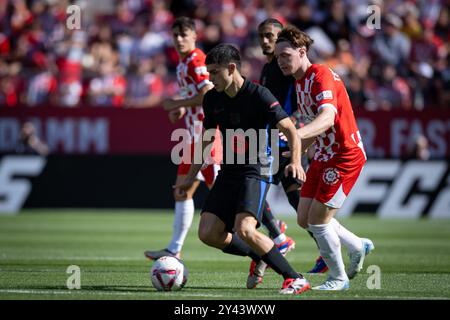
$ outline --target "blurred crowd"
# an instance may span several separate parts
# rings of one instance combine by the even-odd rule
[[[171,40],[171,25],[175,17],[186,15],[196,19],[198,35],[198,46],[206,52],[220,42],[234,43],[240,49],[244,60],[242,73],[256,82],[265,59],[259,47],[257,37],[257,25],[266,18],[273,17],[283,22],[292,24],[309,33],[315,41],[311,51],[312,62],[328,64],[343,78],[354,106],[371,110],[446,108],[450,107],[449,30],[449,12],[446,0],[300,0],[104,0],[100,1],[38,0],[0,0],[0,107],[51,105],[74,107],[87,105],[97,107],[159,107],[163,98],[176,95],[177,89],[175,70],[178,57]],[[67,26],[67,9],[72,3],[81,7],[81,30],[70,30]]]

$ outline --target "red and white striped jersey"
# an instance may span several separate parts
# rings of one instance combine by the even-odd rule
[[[353,112],[352,106],[343,82],[338,75],[325,65],[313,64],[308,69],[305,74],[301,79],[296,81],[297,101],[299,110],[306,125],[314,120],[319,114],[322,108],[328,107],[333,109],[336,115],[333,126],[316,138],[316,151],[314,156],[314,160],[321,161],[327,161],[337,155],[349,160],[358,157],[365,156],[363,145]]]
[[[180,89],[180,94],[183,99],[191,98],[198,94],[201,89],[207,84],[211,84],[205,63],[206,56],[202,50],[196,48],[187,56],[179,62],[176,73],[178,82]],[[197,106],[193,107],[186,107],[185,123],[192,137],[197,141],[202,131],[202,122],[204,118],[203,110],[201,106]]]

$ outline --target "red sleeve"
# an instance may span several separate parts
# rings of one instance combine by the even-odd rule
[[[57,81],[56,77],[52,76],[50,82],[49,86],[48,90],[49,88],[49,93],[55,93],[57,89]]]
[[[193,60],[189,62],[188,67],[188,75],[192,80],[195,83],[197,90],[201,90],[204,86],[210,83],[209,80],[209,74],[206,67],[205,62],[205,57],[203,53],[203,55],[197,54],[197,56],[193,58]]]
[[[116,95],[122,95],[125,93],[126,87],[126,79],[123,77],[119,75],[120,76],[116,76],[113,83],[114,88],[117,90],[115,94]]]
[[[320,112],[321,109],[325,107],[333,107],[337,114],[338,103],[337,105],[337,87],[335,84],[336,81],[341,81],[338,75],[333,72],[332,70],[327,67],[321,67],[317,72],[311,88],[311,96],[317,107],[317,112]]]
[[[124,103],[125,94],[126,86],[126,82],[125,78],[121,76],[117,76],[114,80],[114,86],[116,90],[116,94],[112,97],[112,103],[114,107],[121,107]]]
[[[155,75],[149,85],[149,90],[151,94],[158,95],[162,95],[163,93],[163,89],[164,89],[162,80],[161,79],[159,76]]]

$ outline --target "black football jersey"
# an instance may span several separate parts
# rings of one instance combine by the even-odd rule
[[[266,174],[268,167],[272,167],[270,144],[270,128],[275,128],[277,123],[288,116],[278,101],[268,89],[260,85],[245,80],[243,85],[235,97],[230,97],[224,92],[218,92],[214,89],[208,91],[204,97],[203,104],[205,117],[203,123],[205,130],[218,128],[222,135],[223,157],[220,174],[227,174],[227,176],[242,177],[248,176],[257,177],[270,181],[271,174]]]

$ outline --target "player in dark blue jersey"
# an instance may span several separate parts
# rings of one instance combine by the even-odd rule
[[[278,37],[278,33],[283,29],[282,23],[276,19],[270,18],[260,23],[258,27],[258,39],[262,50],[267,59],[267,63],[263,67],[260,78],[261,85],[266,86],[278,100],[285,111],[290,117],[298,129],[301,123],[297,105],[297,97],[295,87],[295,78],[292,76],[285,76],[280,69],[274,53],[276,41]],[[290,161],[290,159],[281,157],[280,160],[280,169],[277,174],[273,176],[273,183],[277,184],[281,183],[291,206],[297,211],[298,206],[300,199],[300,185],[296,180],[289,176],[287,177],[282,174],[284,168]],[[270,236],[273,238],[275,243],[281,240],[285,240],[286,237],[278,227],[276,220],[270,210],[265,210],[263,220],[268,228]],[[250,266],[255,270],[253,278],[249,276],[248,282],[256,285],[261,281],[266,266],[261,262],[255,266]],[[315,265],[310,272],[313,273],[322,273],[327,271],[328,269],[321,256],[316,261]],[[280,154],[289,150],[289,146],[285,140],[280,139],[279,144]],[[303,160],[306,168],[307,163],[307,159],[304,155]],[[288,244],[292,241],[287,236]],[[312,233],[310,235],[314,238]]]
[[[262,212],[272,173],[266,168],[278,165],[270,160],[267,131],[268,127],[276,127],[287,137],[292,155],[290,163],[286,165],[285,174],[304,181],[305,174],[300,162],[301,143],[296,135],[295,127],[276,99],[267,88],[253,83],[243,78],[240,72],[241,59],[238,50],[230,45],[219,45],[209,52],[206,59],[207,68],[214,86],[205,96],[203,102],[204,114],[204,129],[212,131],[210,136],[214,138],[216,127],[222,133],[223,158],[219,174],[202,210],[199,228],[199,237],[205,244],[220,249],[226,253],[250,257],[257,262],[262,260],[285,279],[280,294],[298,294],[310,289],[309,282],[292,268],[271,239],[257,230],[262,221]],[[203,163],[193,163],[183,183],[175,186],[183,190],[188,190]],[[207,154],[206,150],[210,142],[204,139],[201,148],[202,154]]]

